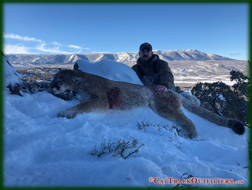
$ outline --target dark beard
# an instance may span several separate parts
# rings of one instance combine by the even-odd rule
[[[140,58],[143,63],[145,63],[149,62],[152,58],[152,55],[151,57],[145,60],[146,59]]]

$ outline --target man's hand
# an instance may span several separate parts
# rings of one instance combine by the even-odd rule
[[[166,91],[168,89],[166,87],[162,85],[157,85],[159,86],[155,86],[155,92],[157,93]]]

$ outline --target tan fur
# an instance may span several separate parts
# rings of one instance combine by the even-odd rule
[[[186,117],[181,108],[183,102],[184,107],[190,111],[215,123],[224,126],[232,128],[228,119],[217,115],[201,107],[198,107],[185,98],[170,90],[162,93],[154,93],[154,87],[150,86],[144,86],[123,82],[112,81],[101,77],[80,71],[65,70],[59,72],[54,78],[51,84],[53,88],[54,93],[59,95],[67,90],[79,94],[82,98],[82,103],[64,111],[59,112],[57,115],[59,117],[74,118],[77,114],[93,112],[103,112],[109,109],[127,110],[142,107],[149,107],[156,113],[162,117],[174,122],[184,128],[192,139],[198,136],[195,126],[191,120]]]

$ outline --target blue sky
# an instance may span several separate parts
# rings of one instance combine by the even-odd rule
[[[248,19],[249,13],[248,9],[249,5],[244,3],[212,4],[182,4],[162,3],[136,4],[108,3],[104,4],[70,3],[66,4],[62,3],[55,4],[39,3],[30,4],[26,3],[4,3],[4,53],[43,53],[50,54],[73,53],[90,53],[105,52],[109,53],[130,52],[138,52],[140,44],[144,42],[148,42],[152,44],[154,50],[170,50],[193,49],[207,53],[211,53],[235,59],[244,60],[248,60]]]

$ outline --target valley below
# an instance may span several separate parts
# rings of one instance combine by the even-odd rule
[[[192,87],[200,82],[204,83],[205,82],[211,83],[221,81],[228,85],[232,85],[235,81],[230,81],[230,71],[234,70],[238,70],[248,76],[248,62],[240,60],[205,60],[201,61],[177,60],[172,61],[167,61],[173,73],[176,86],[185,87]],[[18,72],[22,75],[22,79],[26,79],[26,81],[51,81],[54,75],[61,69],[73,69],[73,64],[61,64],[33,65],[19,66],[21,65],[12,64]],[[123,63],[131,67],[136,63],[127,63],[127,62]]]

